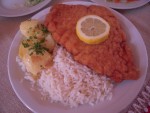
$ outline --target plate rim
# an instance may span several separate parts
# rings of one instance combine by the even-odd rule
[[[29,10],[24,12],[16,13],[16,14],[4,14],[4,13],[1,13],[1,11],[0,11],[0,17],[21,17],[22,16],[28,15],[40,10],[41,9],[46,6],[47,4],[49,4],[52,0],[44,0],[44,1],[42,1],[42,2],[34,6],[31,7],[29,7]],[[5,10],[5,8],[0,7],[0,9],[2,9]],[[18,9],[13,9],[14,11]],[[12,11],[12,9],[10,9],[10,11]],[[23,9],[26,10],[26,9]],[[9,9],[8,10],[9,10]],[[22,10],[22,9],[21,10]],[[38,12],[37,13],[38,13]]]
[[[29,109],[34,112],[38,112],[36,111],[26,104],[23,100],[19,95],[17,91],[15,89],[13,84],[11,80],[9,69],[9,62],[10,58],[9,58],[11,50],[11,48],[15,39],[15,38],[19,31],[18,31],[15,36],[11,44],[9,51],[7,63],[8,73],[9,79],[12,87],[17,96],[25,106]],[[136,29],[140,36],[140,37],[142,40],[144,44],[144,48],[146,52],[146,61],[148,61],[148,59],[146,47],[144,40],[143,40],[141,35],[139,31],[137,29],[130,21],[131,20],[129,20],[124,16],[116,11],[112,9],[107,7],[109,9],[110,9],[116,13],[118,14],[116,15],[120,14],[119,15],[127,20],[128,20],[128,21],[134,28],[135,29]],[[80,1],[74,1],[70,2],[64,2],[60,4],[69,4],[67,5],[71,4],[69,5],[73,4],[86,3],[88,4],[89,3],[91,5],[98,5],[99,7],[99,4],[94,3],[90,2]],[[54,5],[50,5],[50,7],[44,9],[33,16],[31,17],[32,19],[37,17],[40,13],[44,12],[52,7]],[[146,69],[145,76],[144,80],[139,89],[137,92],[138,92],[136,96],[135,97],[137,96],[143,86],[143,84],[145,80],[147,75],[148,64],[148,62],[146,66],[147,68]],[[128,105],[134,100],[133,98]],[[122,110],[121,108],[120,112]]]
[[[100,1],[96,0],[90,0],[94,3],[100,4],[114,9],[133,9],[138,8],[142,6],[148,4],[146,3],[150,2],[150,0],[141,1],[143,0],[139,1],[135,1],[137,2],[141,2],[142,3],[134,6],[127,5],[120,3],[110,3],[106,1],[107,2],[103,1],[98,0]],[[130,4],[131,4],[131,3],[130,2]]]

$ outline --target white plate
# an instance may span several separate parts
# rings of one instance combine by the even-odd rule
[[[26,0],[0,0],[0,16],[7,17],[15,17],[22,16],[33,13],[34,12],[40,9],[49,3],[51,0],[45,0],[34,6],[30,7],[26,7],[24,4]]]
[[[122,26],[127,35],[128,39],[127,37],[128,42],[132,47],[134,54],[134,56],[136,63],[140,70],[140,77],[139,79],[134,81],[132,80],[125,81],[121,83],[116,86],[113,93],[114,93],[113,98],[111,101],[106,101],[98,104],[92,107],[88,105],[84,105],[77,108],[69,109],[71,108],[65,107],[61,104],[51,104],[50,102],[46,101],[47,100],[43,101],[40,99],[40,92],[31,90],[31,83],[30,85],[28,81],[19,82],[23,79],[24,74],[18,65],[15,60],[17,55],[18,55],[18,51],[19,45],[22,39],[19,37],[21,36],[20,31],[17,33],[14,39],[10,48],[8,59],[8,68],[9,78],[12,86],[19,99],[30,109],[34,112],[47,113],[95,113],[99,113],[100,110],[101,112],[102,113],[117,113],[121,111],[122,109],[126,108],[137,95],[140,90],[142,87],[146,76],[148,64],[148,60],[146,48],[142,38],[138,31],[132,23],[126,18],[122,15],[115,11],[111,9],[110,9],[117,17],[121,23]],[[33,18],[36,19],[43,21],[45,16],[49,11],[49,8],[48,8],[35,15]],[[88,5],[92,5],[92,3],[88,2],[68,2],[64,4],[77,4]]]
[[[140,7],[148,3],[150,0],[140,0],[128,3],[116,3],[108,2],[105,0],[90,0],[98,4],[106,6],[117,9],[131,9],[135,8]]]

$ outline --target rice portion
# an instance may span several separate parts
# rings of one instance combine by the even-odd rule
[[[54,59],[54,63],[52,67],[51,68],[47,70],[43,70],[41,73],[41,77],[38,79],[37,83],[41,90],[43,94],[46,93],[52,102],[59,102],[65,104],[63,105],[68,105],[71,107],[76,107],[79,105],[84,104],[88,104],[93,105],[101,101],[107,100],[111,100],[112,96],[113,84],[111,80],[104,76],[100,76],[92,71],[92,70],[74,61],[70,53],[67,52],[64,48],[60,47],[59,47],[57,51],[56,55]]]

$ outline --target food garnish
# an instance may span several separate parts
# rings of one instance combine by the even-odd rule
[[[43,1],[45,0],[26,0],[25,2],[25,6],[30,7],[38,4]]]
[[[108,37],[110,29],[110,26],[108,22],[99,16],[95,15],[88,15],[86,16],[85,16],[79,19],[76,26],[76,31],[77,35],[79,38],[79,39],[88,44],[98,44],[106,40]]]
[[[45,68],[49,68],[52,64],[53,59],[52,58],[52,54],[55,44],[54,40],[53,40],[51,35],[48,31],[46,27],[37,20],[28,20],[23,22],[22,22],[20,26],[20,30],[24,37],[24,38],[20,45],[19,50],[19,56],[23,61],[26,67],[27,71],[31,73],[35,76],[41,71],[41,69]]]

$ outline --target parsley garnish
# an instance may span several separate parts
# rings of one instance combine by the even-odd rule
[[[23,44],[24,48],[26,48],[30,46],[27,42],[23,41],[22,42],[22,46]],[[27,39],[27,41],[28,41],[28,40]]]
[[[45,47],[44,46],[45,38],[49,32],[46,27],[42,24],[37,24],[37,25],[34,29],[34,31],[35,31],[33,36],[31,36],[26,39],[22,41],[22,46],[23,44],[24,48],[28,48],[30,55],[32,55],[34,53],[38,54],[36,55],[42,54],[40,55],[44,55],[45,50],[46,51],[49,51],[49,49]],[[31,26],[29,29],[29,30],[33,29]],[[43,32],[38,31],[40,30]]]
[[[31,55],[34,53],[36,53],[38,56],[39,54],[44,55],[44,54],[45,51],[49,51],[49,49],[43,46],[44,41],[45,43],[45,38],[44,38],[40,40],[39,40],[34,37],[30,37],[31,38],[25,39],[27,40],[22,41],[22,46],[23,44],[24,48],[29,48],[30,54]],[[29,44],[29,41],[32,41],[32,43]],[[33,43],[33,38],[34,38],[35,41]]]
[[[44,32],[42,33],[48,33],[49,32],[45,26],[43,25],[41,25],[42,29],[40,29]]]

